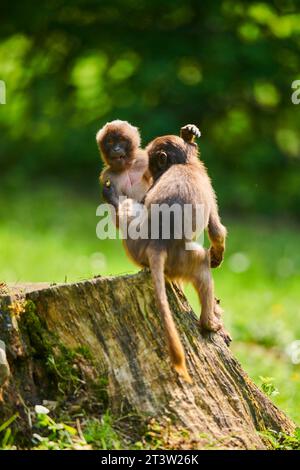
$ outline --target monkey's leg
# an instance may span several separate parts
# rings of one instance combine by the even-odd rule
[[[215,304],[214,289],[214,285],[210,270],[209,263],[209,256],[202,264],[199,268],[198,273],[195,273],[194,278],[192,282],[197,292],[201,306],[201,313],[199,323],[202,328],[209,331],[218,331],[222,326],[222,324],[218,317],[215,314]]]
[[[209,219],[208,226],[208,233],[211,244],[212,245],[209,251],[210,253],[210,266],[213,268],[218,267],[222,263],[224,255],[225,245],[225,241],[227,232],[226,228],[222,224],[219,217],[218,212],[211,214]]]
[[[194,280],[192,282],[198,294],[199,300],[201,304],[201,314],[199,322],[201,329],[216,332],[223,338],[227,346],[229,346],[232,340],[230,335],[224,327],[222,319],[223,310],[214,295],[214,284],[211,273],[210,266],[210,256],[208,251],[205,250],[205,258],[195,274]]]
[[[215,308],[214,285],[210,269],[210,253],[197,243],[189,243],[191,249],[187,250],[184,248],[177,252],[176,257],[177,263],[174,259],[172,267],[168,267],[175,277],[181,276],[187,280],[191,281],[197,292],[201,306],[201,313],[199,323],[202,328],[211,331],[216,331],[220,329],[222,325],[221,321],[217,317],[214,312]]]

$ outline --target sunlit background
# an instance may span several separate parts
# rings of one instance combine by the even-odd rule
[[[300,424],[300,354],[299,229],[300,185],[300,107],[291,103],[292,82],[300,78],[300,14],[297,1],[251,2],[228,1],[200,2],[196,0],[156,0],[74,1],[70,3],[54,0],[40,8],[33,2],[1,2],[0,77],[6,84],[6,104],[0,104],[0,281],[15,283],[25,281],[70,282],[101,274],[118,274],[134,271],[119,242],[96,240],[96,208],[100,201],[98,178],[101,165],[95,142],[96,130],[107,121],[116,118],[128,120],[140,128],[144,144],[157,135],[177,133],[183,124],[193,122],[201,128],[201,157],[207,166],[219,198],[220,211],[229,230],[228,245],[224,265],[214,272],[216,292],[225,310],[225,322],[233,337],[232,349],[256,383],[271,394],[271,398]],[[198,313],[199,307],[191,289],[187,294]]]

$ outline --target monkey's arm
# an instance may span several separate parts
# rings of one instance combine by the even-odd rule
[[[107,203],[112,205],[118,213],[119,205],[119,197],[118,192],[113,182],[108,179],[107,179],[103,185],[102,192],[103,198]]]
[[[119,195],[116,188],[114,184],[111,180],[106,177],[106,179],[102,187],[102,194],[103,198],[106,202],[114,207],[115,211],[116,218],[115,223],[116,223],[116,227],[119,228]]]
[[[122,174],[114,173],[116,172],[111,171],[109,167],[105,167],[102,171],[100,175],[100,182],[103,188],[104,187],[108,187],[111,185],[115,186],[114,187],[114,191],[117,195],[118,197],[122,196],[126,196],[121,188],[122,186]]]
[[[186,143],[197,145],[194,141],[195,141],[195,139],[200,137],[201,135],[201,133],[197,126],[196,126],[192,124],[188,124],[184,126],[183,126],[180,131],[180,136]]]
[[[104,167],[104,168],[100,174],[99,180],[103,186],[105,184],[107,180],[109,180],[113,179],[111,172],[108,167]]]

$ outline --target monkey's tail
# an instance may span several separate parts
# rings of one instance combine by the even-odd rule
[[[179,375],[181,375],[187,382],[192,383],[192,380],[187,370],[184,350],[178,333],[172,316],[167,297],[164,273],[164,267],[166,255],[164,251],[149,250],[148,253],[149,265],[151,272],[158,306],[164,325],[171,359],[173,366]]]

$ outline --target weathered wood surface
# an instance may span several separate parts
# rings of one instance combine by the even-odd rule
[[[148,272],[143,271],[136,275],[108,278],[99,278],[74,284],[51,286],[45,284],[20,286],[0,291],[0,340],[5,342],[9,368],[3,359],[0,368],[0,417],[5,418],[17,411],[23,416],[26,429],[26,410],[45,399],[52,400],[60,393],[65,394],[66,400],[76,400],[79,388],[83,388],[86,398],[96,383],[105,383],[109,405],[114,415],[123,415],[130,412],[146,420],[151,415],[159,421],[172,423],[173,428],[188,432],[189,440],[194,440],[196,446],[200,448],[212,443],[217,447],[249,449],[265,447],[258,432],[269,428],[280,431],[293,432],[294,425],[253,383],[233,356],[221,337],[216,334],[203,336],[199,333],[196,317],[182,293],[173,286],[168,286],[168,297],[186,353],[188,368],[193,380],[192,386],[181,380],[171,368],[162,326],[155,303],[151,280]],[[84,358],[75,357],[74,374],[58,370],[61,364],[66,365],[60,358],[64,351],[85,351]]]

